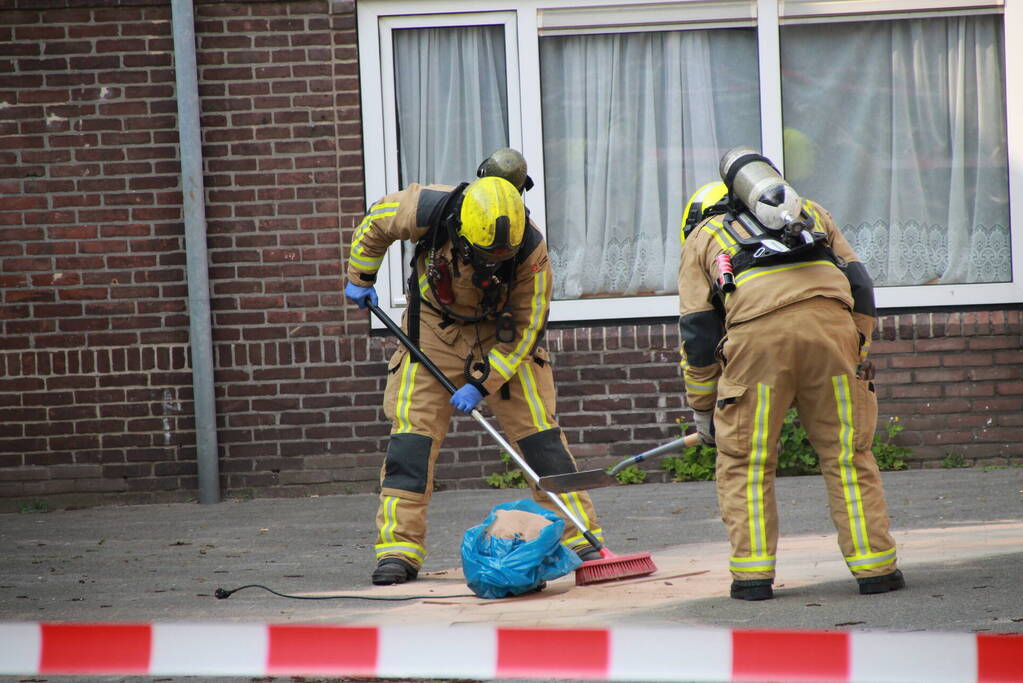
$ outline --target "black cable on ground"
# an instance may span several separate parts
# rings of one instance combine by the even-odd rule
[[[250,584],[231,589],[217,588],[213,595],[218,599],[224,599],[241,590],[249,588],[260,588],[280,597],[292,599],[310,600],[355,599],[385,601],[400,601],[430,599],[446,599],[466,597],[477,597],[472,594],[440,595],[426,595],[393,597],[358,595],[335,595],[313,596],[284,594],[262,585],[256,584]]]

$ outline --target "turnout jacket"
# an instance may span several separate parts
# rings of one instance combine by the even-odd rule
[[[507,304],[515,324],[515,334],[512,342],[499,342],[496,337],[497,322],[490,316],[474,324],[445,316],[429,285],[427,272],[430,244],[417,255],[418,288],[408,294],[422,298],[420,325],[430,325],[438,337],[453,344],[462,342],[469,354],[477,341],[487,355],[491,371],[484,381],[476,384],[485,395],[492,394],[515,375],[521,363],[535,353],[544,354],[538,347],[547,320],[552,292],[552,275],[546,243],[532,221],[528,221],[520,251],[512,260],[515,265],[514,279],[501,298],[495,311],[505,310]],[[349,280],[361,286],[372,286],[388,248],[394,241],[407,240],[416,243],[430,230],[430,212],[419,210],[421,204],[435,206],[438,192],[446,194],[454,190],[452,186],[411,184],[403,190],[389,194],[374,203],[354,234],[347,270]],[[445,240],[439,251],[450,263],[454,301],[446,306],[459,316],[474,317],[483,314],[483,291],[472,283],[473,267],[460,261],[450,240]],[[475,339],[468,339],[470,329]],[[408,332],[407,315],[404,324]]]
[[[823,234],[834,258],[812,258],[805,260],[750,267],[734,275],[736,288],[731,294],[724,295],[716,288],[720,275],[716,259],[722,252],[734,257],[743,247],[728,234],[722,221],[729,216],[720,214],[703,219],[683,243],[678,274],[678,287],[680,311],[681,361],[688,404],[694,409],[704,411],[713,410],[717,399],[717,381],[722,371],[718,348],[729,328],[768,314],[786,306],[815,297],[828,297],[842,302],[850,311],[861,337],[861,361],[866,358],[874,328],[876,312],[871,281],[864,267],[828,212],[814,202],[804,200],[804,208],[814,220],[813,232]],[[741,237],[749,237],[748,233],[738,221],[732,221],[733,228]]]

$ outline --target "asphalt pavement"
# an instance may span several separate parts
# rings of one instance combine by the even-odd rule
[[[482,522],[493,505],[525,496],[524,490],[465,490],[436,493],[430,507],[429,556],[418,580],[400,586],[372,587],[375,495],[359,494],[286,499],[227,500],[210,506],[193,503],[120,506],[0,515],[0,622],[119,622],[422,623],[443,626],[473,622],[532,626],[697,625],[736,628],[840,629],[890,631],[1023,633],[1023,467],[916,470],[883,474],[906,589],[888,595],[860,596],[842,561],[828,513],[823,480],[818,476],[780,478],[776,486],[782,528],[774,600],[752,603],[729,599],[728,549],[712,482],[645,484],[596,489],[592,493],[609,548],[619,556],[648,553],[659,569],[650,576],[576,587],[571,575],[552,581],[544,591],[516,598],[486,600],[473,596],[461,574],[460,543],[465,530]],[[0,676],[0,681],[64,681],[69,678]],[[153,679],[77,676],[80,681],[140,681]],[[231,590],[248,585],[226,599],[215,598],[217,588]]]

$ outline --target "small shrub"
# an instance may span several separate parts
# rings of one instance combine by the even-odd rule
[[[971,466],[966,461],[962,454],[952,453],[947,453],[940,463],[941,467],[946,469],[957,468],[963,468]]]
[[[48,501],[37,499],[19,505],[19,513],[22,514],[45,513],[50,512],[50,507]]]
[[[501,462],[505,465],[507,471],[490,474],[485,479],[486,483],[493,488],[526,488],[528,485],[523,472],[516,467],[511,468],[512,458],[508,453],[502,452],[500,458]]]
[[[796,476],[820,473],[819,458],[809,442],[806,431],[799,421],[796,409],[790,409],[786,414],[782,427],[779,442],[779,451],[777,471],[778,476]]]
[[[884,430],[885,433],[883,437],[879,434],[875,434],[872,447],[879,469],[883,471],[891,471],[904,470],[908,468],[905,459],[911,456],[912,452],[910,448],[892,443],[892,441],[904,428],[899,421],[899,417],[895,416],[889,418]]]
[[[716,450],[713,446],[700,445],[686,448],[677,455],[668,456],[662,459],[661,467],[672,475],[672,480],[677,482],[694,481],[708,481],[714,479]],[[685,433],[688,423],[676,419],[682,433]]]
[[[780,435],[777,476],[794,476],[820,473],[819,458],[808,440],[805,428],[801,425],[796,409],[790,409],[786,414]],[[713,447],[702,445],[686,449],[677,456],[663,458],[662,467],[672,474],[672,481],[706,481],[714,478],[714,460],[717,450]],[[907,447],[893,443],[894,439],[904,428],[897,417],[890,417],[882,433],[875,433],[872,448],[879,469],[883,471],[907,470],[906,460],[913,452]],[[687,423],[678,421],[684,434]]]
[[[640,484],[646,481],[647,477],[647,472],[636,465],[629,465],[614,475],[616,479],[620,484]]]

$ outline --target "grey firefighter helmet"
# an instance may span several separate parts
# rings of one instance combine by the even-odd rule
[[[533,180],[528,176],[526,161],[520,152],[511,148],[501,148],[496,150],[478,166],[477,173],[478,178],[494,176],[502,178],[508,181],[521,193],[533,187]]]

